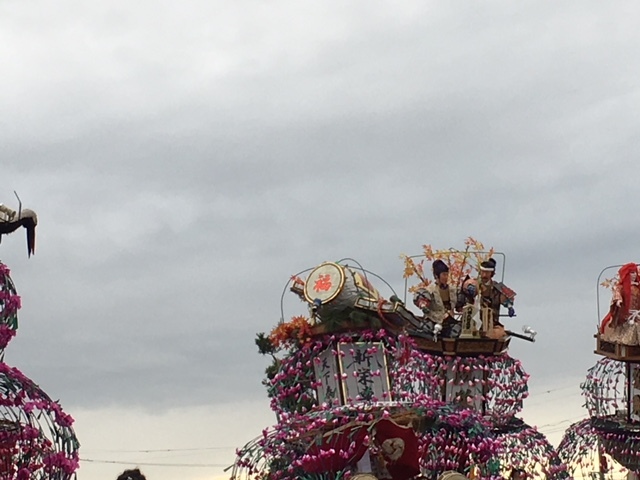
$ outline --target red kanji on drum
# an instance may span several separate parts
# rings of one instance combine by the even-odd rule
[[[314,291],[319,292],[325,292],[330,290],[332,286],[331,278],[329,274],[321,274],[315,282],[314,285]]]

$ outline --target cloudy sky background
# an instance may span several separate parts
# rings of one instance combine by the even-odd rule
[[[3,239],[0,258],[10,266],[23,301],[18,335],[6,350],[6,361],[26,373],[76,418],[76,431],[82,444],[79,480],[115,478],[128,461],[139,464],[151,480],[225,478],[222,466],[233,462],[233,451],[274,421],[261,380],[267,361],[256,353],[254,333],[271,329],[280,317],[280,295],[290,275],[324,261],[352,257],[403,291],[401,253],[419,253],[426,242],[437,248],[460,247],[469,234],[507,254],[506,283],[518,292],[513,329],[529,323],[540,332],[536,344],[514,341],[511,351],[532,375],[531,396],[522,415],[557,442],[565,426],[584,415],[578,385],[593,362],[597,276],[602,268],[638,259],[637,225],[640,61],[637,3],[585,1],[549,2],[300,1],[47,1],[0,1],[0,149],[0,201],[16,208],[13,189],[39,214],[36,256],[28,261],[23,231]],[[285,316],[300,312],[299,301],[285,297]]]

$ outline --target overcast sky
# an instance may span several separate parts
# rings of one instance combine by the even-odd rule
[[[36,256],[28,260],[23,230],[3,239],[0,258],[9,265],[23,301],[18,335],[6,350],[6,362],[21,369],[77,418],[76,430],[83,447],[79,480],[114,478],[126,465],[88,461],[138,461],[151,480],[216,478],[233,459],[233,451],[274,421],[261,380],[266,363],[254,346],[255,332],[271,330],[280,317],[280,295],[290,275],[323,262],[350,256],[403,291],[401,253],[420,253],[422,243],[438,248],[461,247],[469,234],[507,255],[506,283],[518,293],[512,329],[528,323],[540,332],[536,344],[513,341],[512,352],[532,375],[530,409],[525,402],[524,418],[543,426],[582,416],[578,384],[593,363],[597,278],[601,268],[640,259],[637,239],[640,119],[639,3],[618,1],[351,2],[251,1],[0,0],[0,201],[17,208],[13,190],[39,215]],[[285,296],[285,317],[300,311],[298,300]],[[142,463],[207,464],[212,467],[156,467]],[[546,429],[556,440],[560,433],[557,425]]]

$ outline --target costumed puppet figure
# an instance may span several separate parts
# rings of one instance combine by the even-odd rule
[[[503,306],[508,309],[508,315],[512,318],[515,314],[513,304],[515,293],[502,283],[492,280],[495,274],[496,262],[492,257],[487,260],[482,262],[479,268],[480,274],[478,283],[475,279],[469,278],[465,279],[458,297],[456,306],[459,307],[465,304],[473,304],[476,299],[476,295],[480,295],[480,304],[482,325],[481,332],[482,336],[495,339],[499,339],[506,336],[505,330],[499,319],[500,317],[500,307]]]
[[[618,270],[618,280],[615,286],[609,312],[601,322],[600,332],[603,339],[611,342],[628,345],[640,345],[640,333],[637,329],[640,325],[640,291],[638,266],[634,263],[627,263]]]
[[[450,337],[459,335],[459,323],[454,317],[454,307],[457,296],[457,289],[448,283],[449,268],[444,261],[437,259],[432,263],[432,269],[435,281],[424,288],[419,289],[414,296],[414,304],[423,311],[425,320],[442,325],[442,336],[446,337]]]

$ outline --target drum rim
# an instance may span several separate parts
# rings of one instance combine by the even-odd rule
[[[333,262],[324,262],[312,270],[309,274],[306,281],[303,293],[305,298],[308,303],[313,303],[315,299],[310,297],[308,293],[309,280],[313,275],[316,271],[326,266],[332,266],[337,268],[340,274],[340,281],[338,287],[332,295],[321,301],[323,305],[333,300],[342,292],[345,282],[346,276],[345,271],[345,267],[337,263]]]

